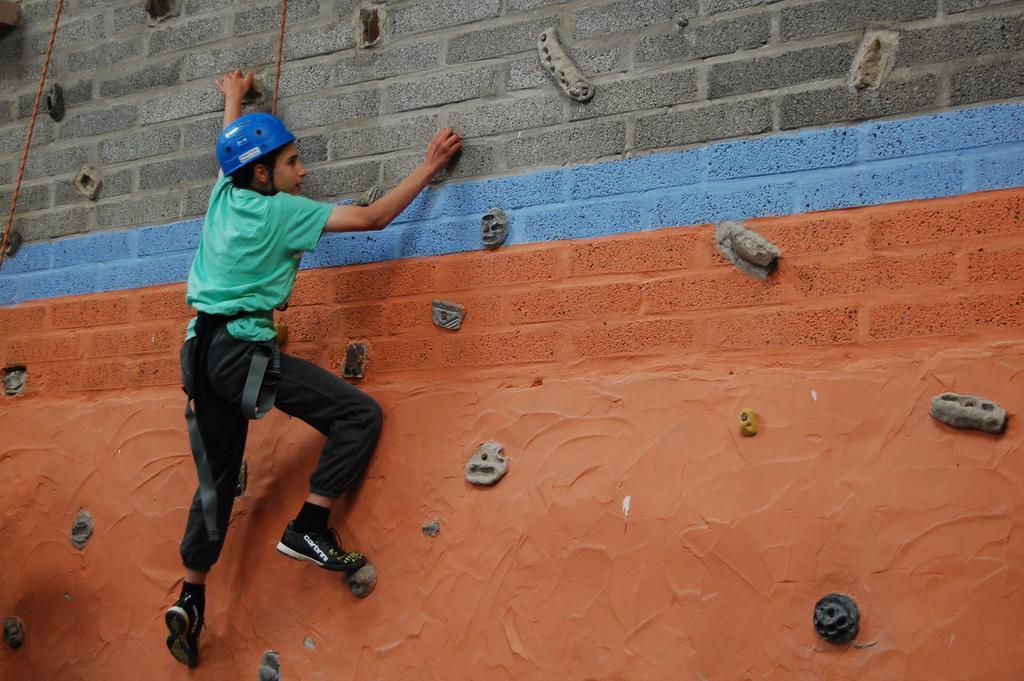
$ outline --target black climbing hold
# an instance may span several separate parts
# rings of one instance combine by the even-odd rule
[[[52,83],[44,95],[44,108],[53,121],[60,121],[64,117],[65,109],[65,104],[63,90],[62,86],[57,83]]]
[[[351,343],[347,348],[342,373],[343,377],[360,379],[364,377],[365,370],[366,350],[366,344],[362,343]]]
[[[91,514],[86,508],[80,508],[73,523],[70,536],[72,544],[79,550],[83,549],[88,542],[94,530],[94,522]]]
[[[859,630],[859,610],[852,598],[841,594],[834,593],[821,598],[814,607],[813,623],[818,634],[831,643],[840,644],[846,643],[855,638]]]
[[[426,536],[433,538],[440,532],[441,526],[439,517],[436,517],[435,519],[423,525],[421,529]]]
[[[15,230],[13,230],[9,233],[7,249],[4,257],[14,257],[21,247],[23,239],[21,233]]]
[[[22,645],[24,638],[24,626],[22,620],[17,617],[9,617],[3,620],[3,636],[5,644],[12,649],[17,649]]]

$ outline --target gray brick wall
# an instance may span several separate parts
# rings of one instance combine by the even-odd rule
[[[362,49],[357,44],[359,0],[291,0],[279,113],[299,134],[301,155],[311,173],[305,191],[315,198],[356,197],[372,184],[393,184],[417,164],[434,130],[449,124],[468,138],[465,153],[438,181],[503,174],[598,159],[613,158],[778,131],[937,111],[951,107],[1024,97],[1024,0],[387,0],[383,38],[378,46]],[[269,110],[277,43],[278,1],[183,0],[181,15],[150,27],[142,0],[67,0],[50,76],[64,86],[68,113],[59,123],[42,114],[35,131],[17,223],[28,240],[175,220],[202,214],[216,170],[211,147],[220,126],[221,98],[212,80],[230,68],[254,69],[269,95],[245,110]],[[54,0],[22,0],[22,24],[0,39],[0,202],[10,197],[52,19]],[[594,100],[585,106],[569,101],[539,64],[535,50],[538,32],[556,26],[569,54],[598,88]],[[880,27],[900,34],[894,69],[878,91],[852,92],[846,82],[865,29]],[[94,166],[105,178],[97,201],[89,202],[71,184],[83,164]]]

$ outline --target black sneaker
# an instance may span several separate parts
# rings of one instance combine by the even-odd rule
[[[323,529],[300,532],[294,528],[294,522],[290,522],[277,546],[278,551],[294,559],[309,561],[323,568],[334,571],[354,572],[367,563],[365,557],[357,552],[344,552],[341,548],[336,532],[332,529]]]
[[[192,597],[184,594],[179,601],[165,612],[165,622],[170,632],[166,642],[171,653],[176,659],[190,667],[195,667],[198,662],[199,636],[203,625],[203,615]]]

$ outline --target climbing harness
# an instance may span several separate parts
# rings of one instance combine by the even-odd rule
[[[183,375],[183,389],[186,394],[185,414],[193,457],[197,466],[200,498],[209,541],[218,541],[221,535],[217,517],[218,499],[216,483],[198,424],[193,403],[197,397],[208,393],[210,389],[206,373],[209,348],[215,334],[230,322],[244,317],[263,316],[272,319],[272,310],[262,311],[245,311],[232,315],[216,315],[199,312],[194,329],[195,335],[189,359],[189,375]],[[280,375],[280,353],[275,339],[255,344],[241,399],[241,409],[247,419],[258,420],[267,414],[273,406]]]
[[[26,166],[28,153],[31,145],[34,127],[40,106],[42,94],[48,71],[63,8],[64,0],[58,0],[48,46],[39,83],[34,102],[25,144],[20,162],[10,209],[0,242],[0,268],[2,268],[11,238],[11,232]],[[20,245],[20,236],[15,239]]]

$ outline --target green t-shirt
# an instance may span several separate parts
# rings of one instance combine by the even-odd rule
[[[332,209],[331,205],[282,192],[269,197],[254,191],[235,188],[229,176],[220,176],[212,190],[199,244],[188,279],[187,303],[197,310],[212,314],[234,314],[244,311],[269,310],[287,301],[291,294],[302,253],[317,245]],[[228,333],[241,340],[264,341],[275,337],[274,321],[265,317],[254,316],[237,319],[227,325]],[[186,339],[194,336],[195,318],[189,323]]]

